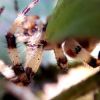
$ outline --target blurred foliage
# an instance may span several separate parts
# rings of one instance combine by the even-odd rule
[[[94,95],[94,100],[100,100],[100,87],[98,90]]]
[[[3,96],[5,92],[5,88],[6,80],[5,81],[1,75],[0,76],[0,100],[2,100],[2,96]]]
[[[54,41],[58,41],[66,38],[67,37],[95,37],[93,36],[97,37],[99,36],[100,38],[100,0],[58,0],[58,2],[56,8],[54,10],[53,14],[52,14],[50,19],[48,23],[47,30],[47,34],[46,39],[51,42]]]

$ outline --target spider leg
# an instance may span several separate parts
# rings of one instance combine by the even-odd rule
[[[91,66],[94,67],[100,66],[99,65],[97,61],[97,59],[90,55],[90,53],[79,44],[76,40],[69,38],[67,38],[65,42],[64,49],[66,53],[67,54],[71,57],[79,60],[86,63]]]
[[[7,42],[8,46],[8,52],[11,60],[13,64],[12,71],[13,69],[15,76],[18,78],[13,78],[13,76],[10,80],[14,82],[15,83],[23,83],[24,85],[28,84],[28,80],[25,72],[23,66],[22,68],[22,63],[21,65],[20,61],[17,49],[16,43],[16,39],[14,35],[9,33],[9,34],[6,35]]]
[[[60,68],[62,71],[63,72],[67,72],[68,71],[67,60],[66,56],[64,54],[62,47],[62,43],[55,43],[51,44],[53,43],[49,43],[45,41],[44,40],[45,47],[44,45],[44,50],[54,50],[55,57],[57,62],[57,64]]]
[[[67,59],[63,52],[62,45],[63,44],[55,44],[53,47],[55,55],[57,62],[58,66],[63,70],[61,71],[67,72],[68,71],[67,60]]]
[[[41,37],[41,33],[38,32],[36,33],[31,37],[30,38],[27,43],[26,46],[27,50],[26,48],[26,54],[25,69],[27,74],[29,74],[30,72],[30,75],[32,71],[33,74],[32,75],[36,73],[40,65],[42,57],[42,55],[44,47],[42,43],[40,41]]]
[[[42,57],[43,50],[43,46],[38,46],[40,47],[36,47],[34,51],[29,48],[31,47],[27,47],[26,59],[25,66],[26,73],[29,74],[31,74],[32,71],[33,75],[36,73],[40,65]],[[29,73],[28,73],[28,69],[29,69],[33,70]]]
[[[94,47],[95,48],[98,43],[100,43],[100,39],[96,38],[76,38],[75,40],[84,48],[88,51],[90,52],[93,51]]]
[[[97,60],[98,65],[100,65],[100,39],[98,38],[85,38],[83,39],[76,39],[79,44],[89,52],[92,52],[92,55],[92,56],[96,58]],[[97,53],[93,54],[95,51]]]
[[[8,33],[6,36],[7,44],[8,48],[7,46],[8,50],[8,52],[11,60],[14,66],[15,65],[20,64],[20,61],[17,49],[16,42],[16,37],[12,34]]]

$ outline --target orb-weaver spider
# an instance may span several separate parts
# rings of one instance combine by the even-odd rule
[[[28,84],[33,76],[37,71],[40,65],[42,57],[43,50],[49,50],[53,49],[54,51],[58,66],[63,70],[66,71],[66,69],[68,69],[67,63],[67,59],[64,53],[64,52],[68,54],[71,57],[79,60],[93,67],[96,67],[100,65],[99,61],[100,57],[100,51],[97,59],[90,55],[90,51],[93,50],[97,43],[99,43],[99,39],[88,38],[82,39],[74,38],[76,39],[70,38],[66,38],[66,40],[65,41],[58,43],[49,43],[45,40],[45,36],[47,24],[43,24],[40,20],[39,16],[25,16],[25,15],[30,9],[36,5],[39,0],[34,0],[20,13],[14,22],[11,28],[7,34],[6,37],[7,42],[8,46],[8,52],[13,65],[12,66],[11,70],[13,74],[9,77],[7,77],[3,71],[1,71],[2,74],[8,78],[14,82],[19,83],[21,82],[24,85]],[[22,65],[19,59],[19,56],[17,51],[16,40],[25,44],[26,46],[26,60],[24,65]],[[2,64],[3,68],[2,66],[0,69],[8,68],[9,69],[3,62]],[[62,48],[62,43],[64,42],[64,46]]]

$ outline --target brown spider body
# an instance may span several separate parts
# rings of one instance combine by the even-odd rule
[[[39,33],[36,33],[39,29],[37,29],[38,25],[34,22],[40,18],[36,16],[27,16],[24,22],[18,26],[17,32],[15,32],[15,35],[11,36],[9,41],[9,35],[8,33],[6,37],[8,41],[8,49],[14,56],[17,51],[15,43],[15,39],[16,39],[20,42],[26,43],[25,44],[27,49],[26,56],[26,61],[24,65],[24,68],[27,75],[31,77],[33,75],[36,73],[40,65],[42,57],[43,50],[54,50],[54,51],[58,66],[63,70],[66,71],[68,68],[67,63],[67,59],[65,55],[64,54],[62,47],[62,43],[49,43],[45,41],[45,32],[43,31]],[[92,43],[94,43],[93,45],[95,48],[96,43],[100,42],[96,40],[91,40],[88,39],[88,45],[85,48],[84,43],[85,42],[87,42],[87,41],[82,40],[78,39],[67,38],[65,41],[64,48],[65,52],[71,57],[79,60],[88,64],[93,67],[95,67],[99,66],[98,62],[97,62],[98,60],[90,55],[89,51],[92,44],[91,43],[91,41],[93,41]],[[18,54],[15,58],[13,55],[14,58],[10,58],[14,60],[13,62],[13,64],[16,65],[20,64],[19,60],[18,62]],[[41,26],[43,28],[44,25],[41,22],[39,26],[41,30]],[[34,74],[30,74],[33,73],[35,73]],[[20,77],[22,77],[21,74]],[[82,44],[83,41],[83,46]],[[14,63],[15,62],[16,60],[16,63]],[[26,31],[27,29],[27,33]],[[9,56],[11,57],[11,55]],[[27,78],[29,79],[31,78]],[[37,35],[38,34],[40,35]],[[14,52],[15,50],[15,53]]]
[[[8,45],[8,52],[13,65],[13,69],[15,73],[15,74],[18,78],[17,77],[17,82],[21,81],[24,85],[29,82],[37,71],[39,67],[41,62],[42,56],[44,50],[54,50],[56,60],[58,65],[62,70],[67,71],[68,67],[66,55],[64,54],[64,50],[66,54],[75,59],[77,59],[82,62],[86,63],[91,66],[94,67],[96,67],[100,65],[99,60],[90,55],[90,51],[93,50],[97,43],[99,43],[99,39],[90,39],[92,38],[84,39],[79,39],[65,38],[67,39],[60,43],[48,43],[45,39],[46,30],[47,24],[44,25],[41,21],[38,23],[36,22],[40,20],[38,16],[25,16],[25,15],[34,5],[39,0],[34,0],[36,1],[32,1],[33,5],[30,3],[19,15],[14,22],[10,30],[7,34],[6,37]],[[25,64],[22,65],[19,59],[18,51],[17,50],[16,41],[24,43],[26,46],[26,55]],[[64,41],[64,46],[62,46],[62,44]],[[99,59],[100,57],[100,52],[98,57]],[[19,72],[21,73],[17,73],[17,71]]]

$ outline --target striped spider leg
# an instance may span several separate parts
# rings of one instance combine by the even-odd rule
[[[64,50],[66,54],[73,58],[78,60],[79,61],[83,62],[84,64],[88,64],[90,66],[94,68],[99,66],[100,64],[100,52],[99,50],[98,57],[99,58],[96,58],[89,53],[96,47],[96,45],[100,42],[99,39],[95,38],[97,39],[91,38],[86,38],[88,39],[84,38],[85,39],[77,38],[73,39],[71,38],[67,38],[64,42]],[[53,49],[57,60],[58,64],[61,68],[62,69],[66,71],[67,68],[68,70],[67,59],[64,54],[61,46],[62,43],[54,43],[56,44],[52,44],[49,48],[49,49]],[[47,50],[47,47],[46,48]]]
[[[68,38],[64,40],[64,49],[65,53],[69,55],[69,56],[82,62],[91,66],[92,67],[96,67],[100,65],[100,49],[98,53],[98,58],[95,58],[95,56],[93,56],[89,53],[98,45],[96,44],[100,43],[100,40],[97,38],[77,38],[71,39],[73,38]],[[51,48],[49,46],[49,50],[50,49],[53,49],[57,60],[58,65],[62,68],[60,69],[68,69],[67,62],[67,58],[66,58],[62,49],[62,43],[55,43],[51,45]]]
[[[47,44],[44,48],[44,50],[54,50],[55,57],[57,62],[57,64],[60,68],[62,72],[67,72],[68,70],[68,65],[66,56],[64,54],[62,46],[62,43],[47,43]]]
[[[67,54],[71,57],[77,59],[78,59],[78,60],[88,64],[89,65],[94,68],[100,65],[100,63],[98,63],[98,59],[94,58],[91,54],[90,56],[90,52],[86,51],[90,48],[86,49],[82,47],[82,43],[81,42],[77,40],[77,41],[73,39],[69,38],[67,38],[65,42],[64,49],[66,53]]]
[[[100,39],[98,38],[86,38],[84,39],[76,39],[81,46],[87,50],[87,51],[91,53],[92,51],[92,55],[95,59],[96,57],[96,61],[97,65],[100,65]],[[93,54],[95,51],[96,52],[97,53]],[[95,50],[95,49],[96,49],[97,50]]]
[[[98,38],[89,38],[79,39],[79,38],[75,40],[84,48],[89,52],[92,52],[98,45],[99,47],[100,41],[100,39]],[[100,49],[98,49],[97,53],[98,53],[96,58],[99,60],[100,60]]]
[[[100,39],[98,38],[76,38],[75,40],[84,48],[88,51],[90,52],[95,48],[98,43],[100,43]]]
[[[58,66],[60,67],[63,72],[67,72],[68,70],[67,59],[65,55],[64,54],[62,47],[62,43],[58,43],[53,46],[53,47],[55,55],[57,62]]]
[[[9,32],[6,36],[6,38],[8,46],[8,52],[13,65],[12,64],[13,67],[12,68],[14,71],[16,76],[18,76],[18,78],[12,81],[19,83],[21,81],[25,82],[24,83],[25,85],[28,80],[26,77],[26,75],[23,68],[21,63],[20,62],[20,61],[17,49],[16,40],[15,36],[10,33]]]

